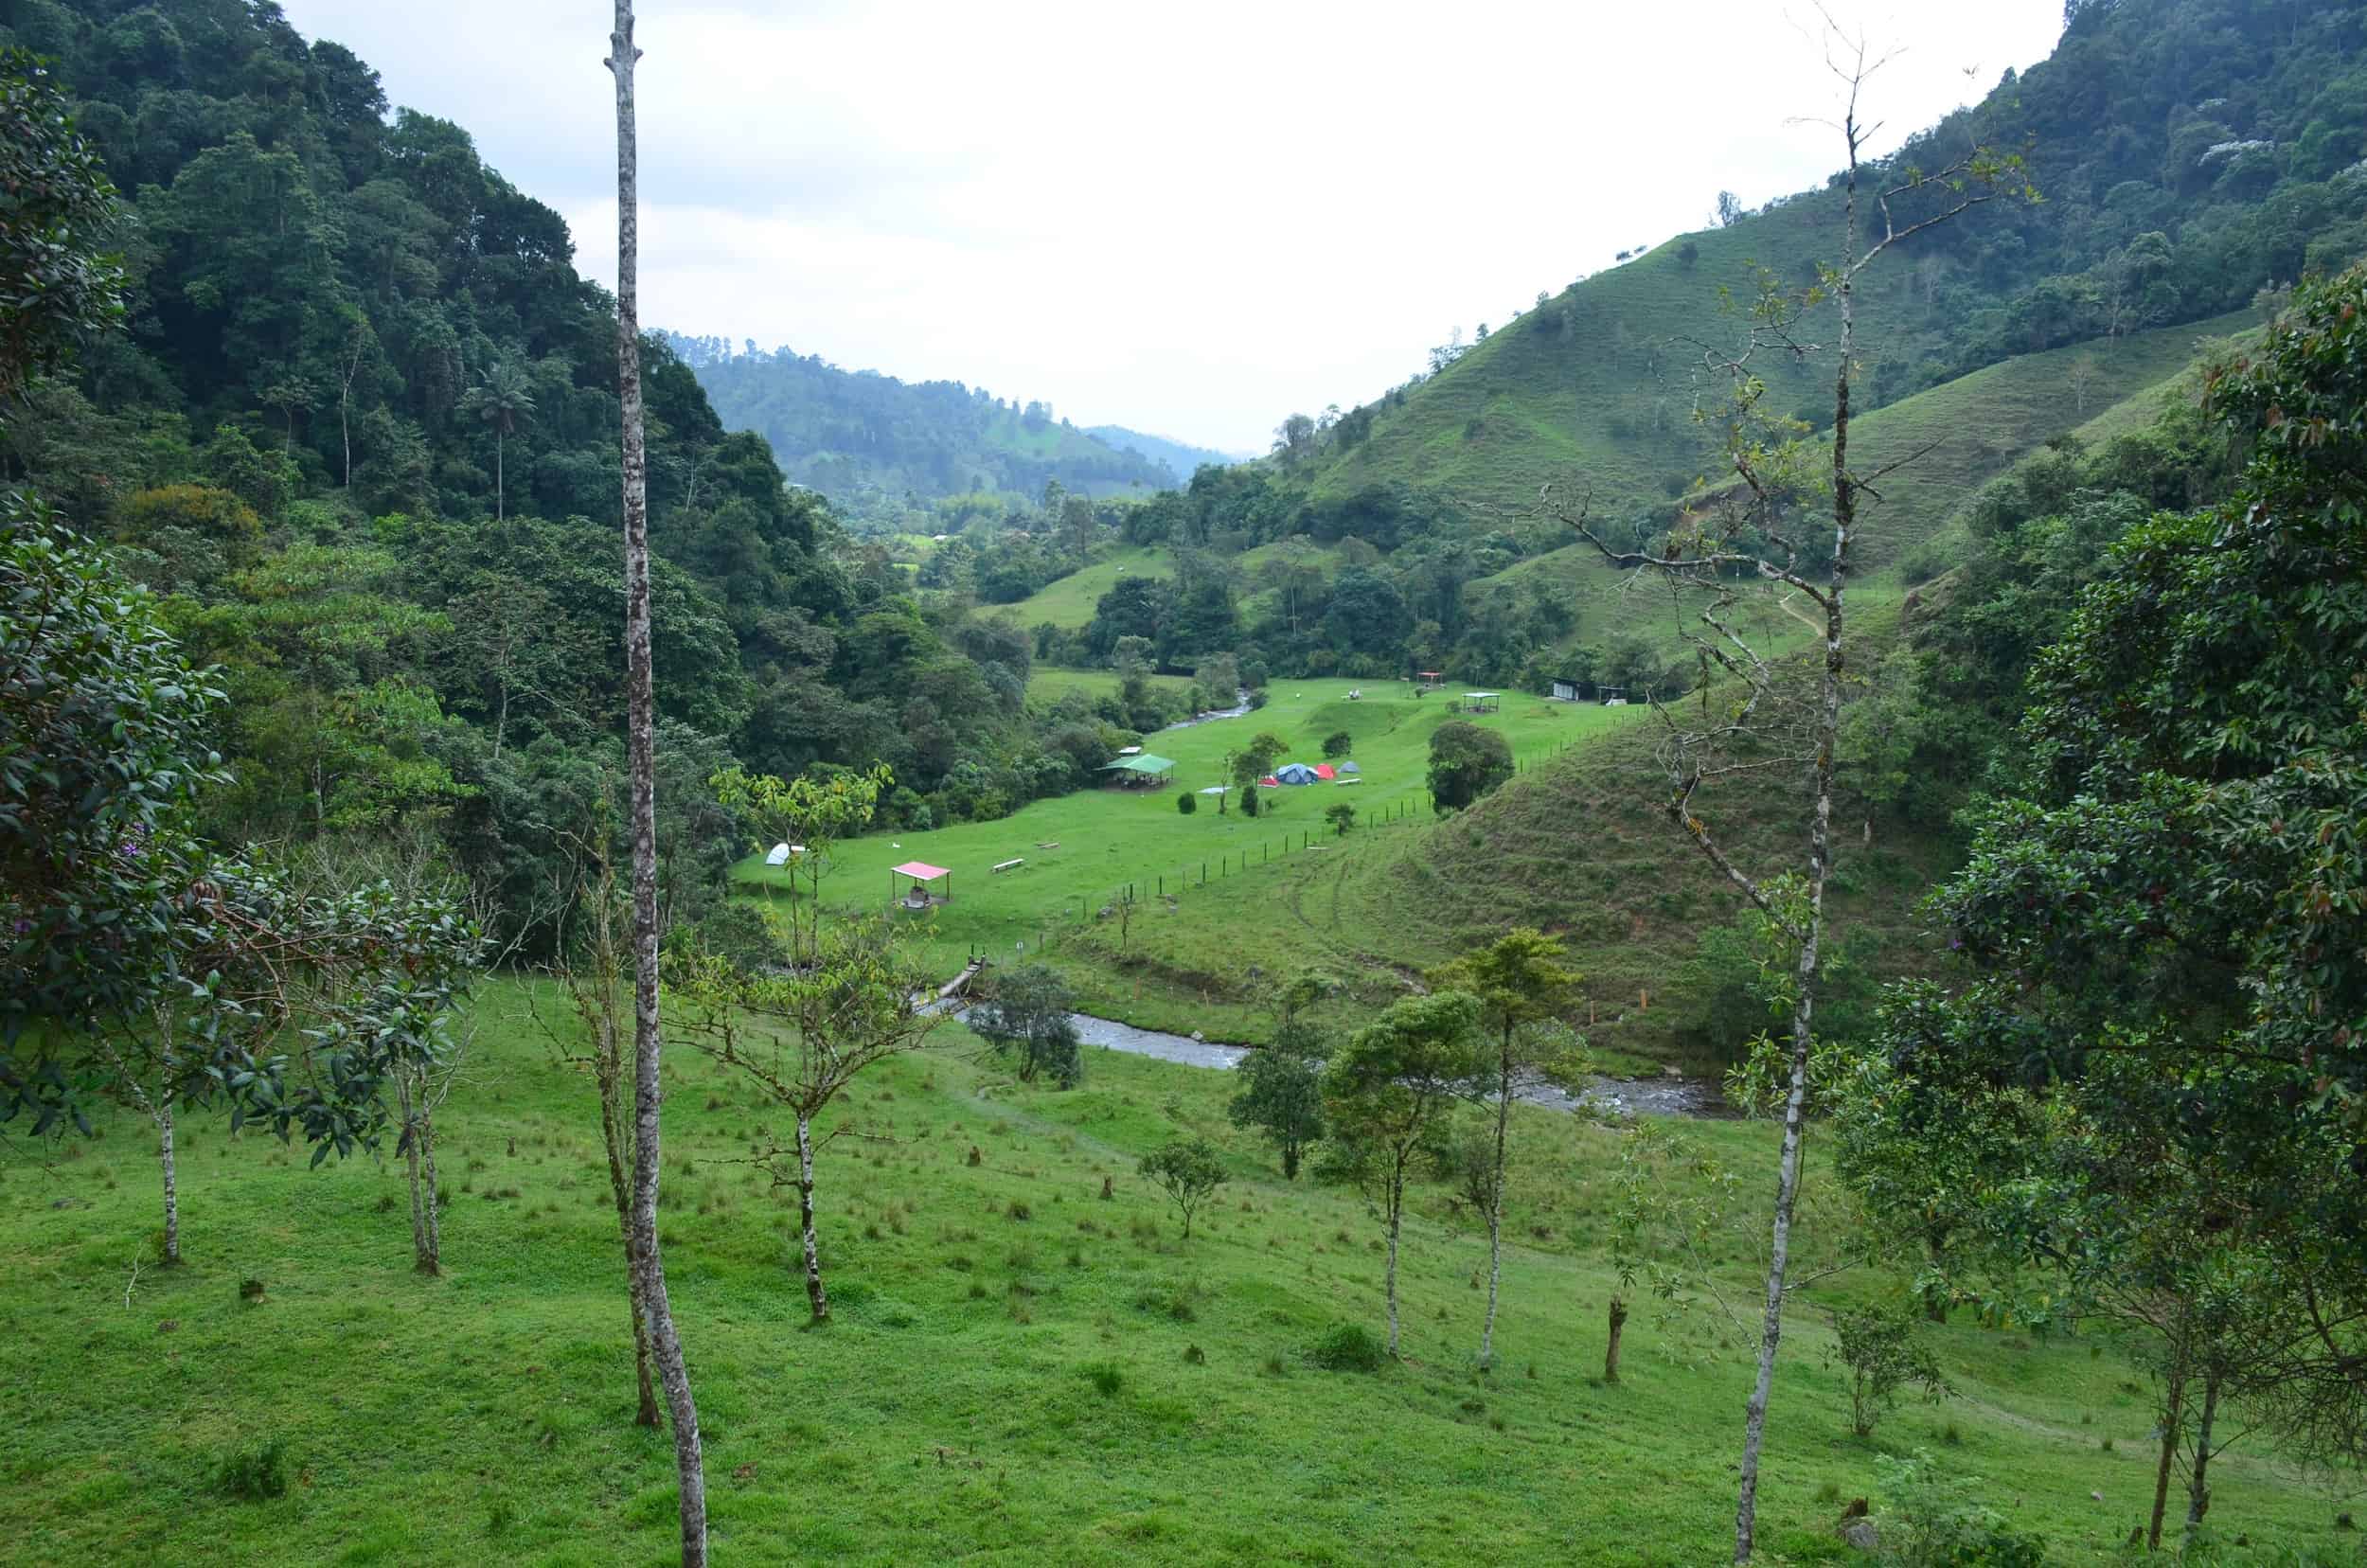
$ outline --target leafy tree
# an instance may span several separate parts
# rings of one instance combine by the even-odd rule
[[[1353,739],[1349,732],[1343,730],[1333,733],[1326,738],[1322,744],[1323,755],[1327,758],[1335,758],[1348,756],[1353,750]]]
[[[1929,1345],[1921,1338],[1916,1315],[1895,1305],[1874,1303],[1840,1310],[1833,1314],[1835,1345],[1827,1359],[1847,1370],[1854,1436],[1870,1437],[1881,1415],[1895,1406],[1898,1391],[1909,1386],[1918,1388],[1934,1400],[1953,1392]]]
[[[1081,1041],[1072,1018],[1076,1003],[1072,992],[1057,971],[1041,964],[1016,967],[995,977],[989,998],[969,1011],[964,1020],[998,1057],[1012,1060],[1022,1082],[1033,1082],[1040,1075],[1050,1078],[1059,1088],[1073,1088],[1082,1076]]]
[[[1244,811],[1255,815],[1255,808],[1249,805],[1259,780],[1268,775],[1290,747],[1287,741],[1269,731],[1260,731],[1253,739],[1232,753],[1228,758],[1229,776],[1236,791],[1242,794]]]
[[[1283,1019],[1269,1044],[1245,1056],[1235,1070],[1242,1088],[1229,1104],[1228,1114],[1235,1126],[1259,1129],[1277,1149],[1285,1180],[1295,1180],[1306,1149],[1325,1136],[1322,1088],[1326,1046],[1322,1035],[1293,1012]]]
[[[1202,1138],[1187,1139],[1173,1139],[1142,1158],[1138,1171],[1164,1190],[1183,1220],[1183,1239],[1189,1240],[1195,1211],[1225,1182],[1227,1172],[1215,1148]]]
[[[1449,721],[1432,732],[1427,780],[1435,810],[1441,814],[1467,808],[1514,775],[1513,758],[1509,743],[1501,733],[1465,721]]]
[[[1467,1089],[1493,1110],[1492,1138],[1483,1206],[1489,1236],[1489,1288],[1479,1358],[1482,1367],[1492,1364],[1494,1325],[1501,1284],[1502,1223],[1510,1106],[1521,1091],[1543,1079],[1567,1080],[1582,1069],[1568,1039],[1547,1033],[1541,1026],[1569,1008],[1580,976],[1562,963],[1567,953],[1561,943],[1531,928],[1520,928],[1438,970],[1431,978],[1436,988],[1470,994],[1479,1003],[1481,1025],[1495,1038],[1493,1073],[1483,1072]]]
[[[1177,806],[1180,814],[1187,816],[1195,813],[1197,810],[1197,796],[1193,791],[1187,789],[1178,793]]]
[[[792,1148],[769,1147],[750,1158],[778,1186],[794,1185],[798,1193],[807,1292],[813,1322],[827,1322],[830,1312],[822,1274],[814,1205],[816,1149],[853,1127],[843,1119],[817,1141],[811,1130],[815,1118],[845,1096],[859,1075],[886,1058],[918,1049],[944,1018],[917,1002],[930,991],[927,974],[891,925],[873,919],[832,925],[800,968],[755,972],[711,953],[694,958],[672,989],[685,1001],[684,1025],[697,1047],[752,1080],[795,1121]]]
[[[0,54],[0,188],[9,193],[5,212],[0,214],[0,402],[19,397],[28,378],[68,363],[78,344],[121,318],[124,273],[121,256],[98,248],[117,216],[116,194],[98,155],[76,130],[64,98],[41,62],[24,48],[11,46]]]
[[[1325,809],[1324,819],[1334,828],[1336,836],[1343,836],[1353,828],[1357,814],[1355,806],[1347,802],[1336,802]]]
[[[1480,1040],[1481,1004],[1466,992],[1443,991],[1397,1001],[1372,1024],[1357,1031],[1328,1061],[1323,1076],[1323,1106],[1327,1133],[1323,1176],[1358,1185],[1385,1230],[1386,1249],[1387,1350],[1394,1358],[1398,1347],[1397,1255],[1409,1176],[1437,1147],[1455,1096],[1486,1064]]]
[[[801,920],[792,909],[792,953],[803,958],[816,952],[820,939],[820,884],[831,866],[831,850],[841,840],[859,835],[875,818],[881,793],[895,782],[891,770],[882,764],[863,773],[834,771],[822,777],[807,776],[785,782],[770,775],[752,775],[736,766],[721,770],[709,782],[723,806],[742,813],[756,825],[762,842],[786,842],[801,851],[790,862],[792,880],[801,874],[807,882],[806,914]]]

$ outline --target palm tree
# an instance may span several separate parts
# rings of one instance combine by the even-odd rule
[[[505,469],[506,438],[531,420],[535,406],[528,379],[513,363],[496,362],[488,368],[479,383],[468,390],[459,402],[460,412],[479,418],[495,432],[497,447],[496,490],[497,521],[506,517]]]

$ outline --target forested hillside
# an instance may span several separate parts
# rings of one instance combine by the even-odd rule
[[[761,436],[791,480],[821,491],[853,519],[920,527],[933,520],[934,502],[966,495],[1036,498],[1049,483],[1090,496],[1148,493],[1181,481],[1164,457],[1078,428],[1040,401],[1020,402],[954,382],[908,383],[872,371],[852,372],[785,347],[768,352],[716,337],[668,339],[696,374],[726,427]]]
[[[233,781],[205,796],[205,828],[228,842],[442,844],[472,870],[511,935],[546,900],[566,835],[593,832],[622,766],[616,365],[613,301],[573,269],[574,241],[558,217],[486,166],[461,126],[388,104],[373,70],[333,41],[304,41],[273,8],[230,0],[26,0],[0,38],[42,54],[123,199],[111,236],[127,259],[127,330],[93,336],[75,373],[38,381],[7,425],[0,461],[78,528],[113,543],[198,665],[218,664],[229,703],[209,721]],[[853,547],[820,496],[790,489],[760,437],[727,432],[687,365],[653,338],[645,348],[660,709],[667,729],[670,886],[681,913],[710,903],[747,830],[706,794],[708,775],[733,761],[788,776],[815,764],[893,765],[892,822],[1000,815],[1019,802],[1090,780],[1123,735],[1111,720],[1158,723],[1169,709],[1146,686],[1130,709],[1075,697],[1057,712],[1026,712],[1027,640],[968,613],[966,597],[924,599],[882,552]],[[1090,446],[1111,474],[1154,474],[1049,422],[1028,439]],[[1010,598],[1032,591],[1035,547],[1021,540]],[[1034,503],[994,501],[993,518],[1036,519]],[[1101,526],[1089,508],[1066,519],[1085,543]]]

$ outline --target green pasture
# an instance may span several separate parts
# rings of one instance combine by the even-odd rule
[[[825,1121],[874,1134],[826,1144],[817,1197],[836,1323],[811,1331],[794,1265],[794,1201],[744,1161],[786,1124],[721,1066],[669,1045],[661,1239],[701,1411],[718,1563],[1531,1563],[1682,1568],[1723,1559],[1749,1364],[1745,1332],[1710,1303],[1675,1318],[1643,1301],[1627,1328],[1623,1381],[1601,1383],[1611,1178],[1626,1133],[1543,1111],[1517,1111],[1498,1370],[1475,1371],[1486,1242],[1436,1186],[1418,1189],[1401,1265],[1406,1360],[1375,1374],[1321,1370],[1308,1352],[1334,1322],[1382,1327],[1378,1227],[1353,1194],[1280,1180],[1264,1147],[1226,1120],[1227,1075],[1094,1051],[1076,1091],[1019,1085],[951,1027],[936,1049],[874,1073]],[[89,1138],[0,1145],[0,1327],[11,1349],[0,1400],[0,1529],[21,1563],[660,1565],[674,1550],[673,1453],[665,1434],[635,1430],[623,1271],[590,1085],[555,1060],[513,983],[480,991],[467,1075],[440,1114],[445,1276],[413,1274],[400,1167],[361,1157],[307,1171],[305,1150],[185,1114],[181,1173],[185,1266],[152,1265],[158,1182],[145,1119],[103,1115]],[[2142,1378],[2109,1344],[1954,1322],[1933,1332],[1958,1399],[1902,1407],[1868,1440],[1852,1439],[1824,1310],[1886,1287],[1862,1270],[1822,1281],[1793,1301],[1770,1419],[1761,1514],[1769,1562],[1846,1561],[1831,1527],[1847,1498],[1880,1500],[1875,1459],[1922,1449],[2052,1544],[2055,1564],[2108,1564],[2150,1495],[2149,1402]],[[2335,1500],[2247,1442],[2215,1465],[2214,1523],[2260,1544],[2339,1545]],[[1135,1162],[1171,1135],[1216,1142],[1233,1175],[1188,1241]],[[1711,1278],[1735,1303],[1752,1293],[1767,1183],[1746,1180]],[[226,1458],[283,1443],[285,1495],[235,1502],[215,1479]],[[1708,1147],[1753,1174],[1773,1157],[1767,1128],[1701,1125]],[[1799,1242],[1807,1268],[1832,1246],[1815,1162]]]
[[[1179,908],[1240,878],[1277,880],[1293,857],[1337,855],[1323,810],[1340,800],[1359,808],[1358,837],[1427,817],[1426,771],[1431,732],[1452,717],[1447,693],[1414,699],[1404,682],[1281,681],[1261,711],[1145,737],[1145,749],[1177,763],[1172,786],[1153,789],[1099,788],[1031,804],[1006,819],[918,832],[877,833],[838,847],[822,888],[827,906],[879,909],[903,888],[890,868],[915,860],[951,869],[951,901],[926,915],[907,914],[935,967],[950,975],[973,953],[1008,962],[1068,944],[1094,929],[1113,942],[1116,922],[1098,914],[1122,903],[1130,883],[1135,902],[1128,932],[1148,935],[1175,900]],[[1176,796],[1221,782],[1225,754],[1263,730],[1290,742],[1288,759],[1321,762],[1323,739],[1343,729],[1351,735],[1363,783],[1262,790],[1267,811],[1253,820],[1203,795],[1194,815],[1179,814]],[[1556,703],[1508,691],[1497,713],[1466,718],[1504,734],[1519,761],[1539,762],[1582,738],[1630,721],[1644,710]],[[787,896],[789,878],[752,854],[735,872],[744,888]],[[1256,931],[1241,932],[1234,970],[1256,963]],[[1165,1014],[1162,1021],[1221,1035],[1220,1028]],[[1023,864],[999,875],[990,868],[1011,859]]]
[[[1119,548],[1077,571],[1056,580],[999,614],[1011,614],[1026,628],[1048,622],[1065,629],[1080,629],[1092,622],[1098,601],[1123,576],[1170,576],[1174,567],[1171,556],[1163,546],[1128,546]]]

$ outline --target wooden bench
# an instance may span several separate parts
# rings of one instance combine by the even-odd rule
[[[1024,864],[1023,858],[1014,858],[992,865],[991,872],[997,874],[1021,866]]]
[[[1039,841],[1036,846],[1040,850],[1057,850],[1060,846],[1059,841],[1052,841],[1046,842]]]

